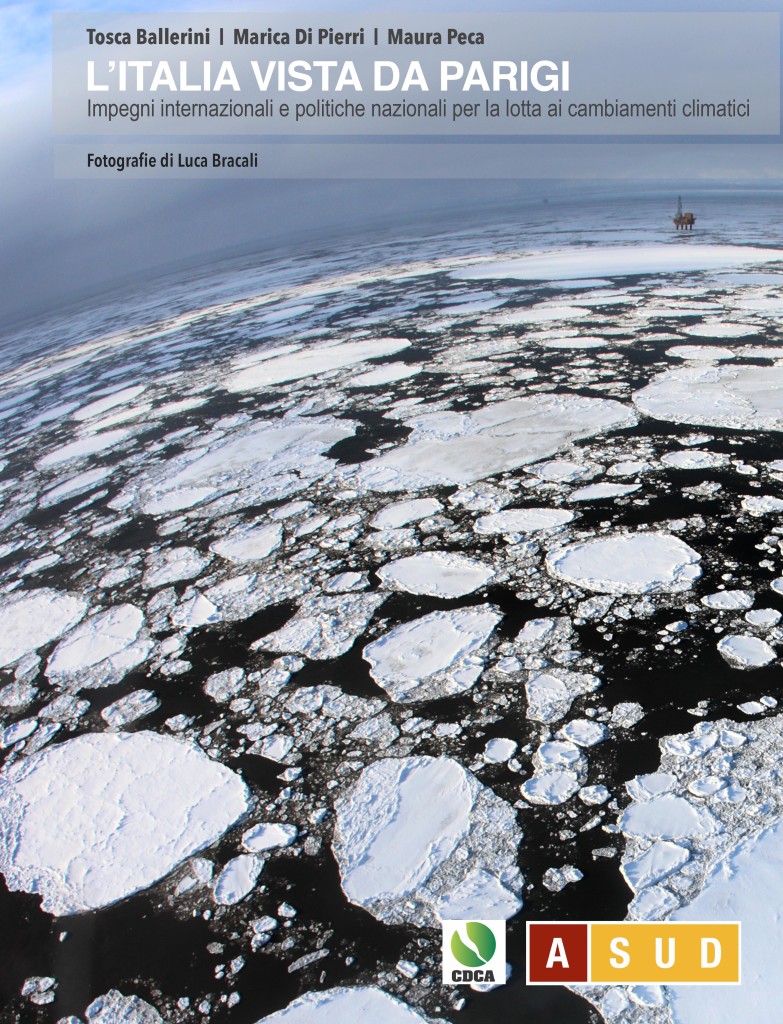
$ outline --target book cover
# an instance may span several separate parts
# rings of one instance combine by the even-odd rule
[[[304,5],[268,12],[251,3],[21,2],[0,8],[0,224],[0,1020],[25,1024],[354,1024],[506,1024],[702,1024],[777,1019],[783,796],[779,768],[783,585],[783,335],[779,6],[650,5],[516,2],[511,10]]]

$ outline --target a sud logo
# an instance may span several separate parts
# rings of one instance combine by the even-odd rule
[[[505,984],[505,921],[443,921],[443,984],[485,983]]]

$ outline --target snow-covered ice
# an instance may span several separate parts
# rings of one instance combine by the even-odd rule
[[[43,588],[37,590],[20,592],[0,598],[0,667],[8,666],[47,643],[60,637],[83,618],[88,608],[88,602],[79,595]]]
[[[252,891],[264,865],[264,859],[251,854],[241,854],[226,863],[216,881],[214,887],[214,898],[216,903],[220,905],[233,905],[240,902]]]
[[[558,281],[571,279],[679,272],[686,271],[725,269],[781,261],[780,250],[727,245],[712,245],[700,244],[684,246],[635,244],[623,246],[595,246],[588,248],[577,248],[500,260],[490,260],[454,271],[452,276],[461,280],[501,279]]]
[[[307,993],[295,1000],[282,1010],[262,1019],[258,1024],[355,1024],[358,1020],[376,1021],[383,1024],[427,1024],[425,1018],[404,1003],[378,988],[366,987],[336,988]]]
[[[460,693],[472,687],[482,671],[484,660],[480,651],[502,618],[500,613],[488,605],[445,611],[438,611],[398,626],[364,648],[363,656],[369,663],[372,677],[398,703],[435,699]]]
[[[762,667],[774,661],[776,657],[774,649],[765,641],[757,637],[745,634],[728,634],[718,642],[718,651],[727,662],[735,668],[750,669]]]
[[[532,463],[554,454],[572,442],[636,424],[636,416],[632,409],[613,400],[587,398],[569,394],[555,394],[516,398],[494,403],[472,412],[437,412],[412,419],[406,424],[413,429],[406,443],[381,454],[359,466],[355,478],[362,487],[377,491],[417,490],[439,484],[466,484]]]
[[[249,392],[287,382],[319,375],[332,370],[345,368],[367,360],[393,354],[411,346],[407,340],[395,338],[378,338],[334,344],[303,346],[292,352],[289,345],[282,350],[263,350],[239,361],[235,369],[226,382],[227,390],[235,392]]]
[[[375,594],[356,594],[315,596],[302,601],[295,615],[280,629],[261,638],[254,646],[261,649],[289,653],[298,653],[317,660],[331,659],[345,653],[365,630],[376,610],[384,602],[385,595]]]
[[[39,752],[0,772],[0,866],[10,890],[41,894],[43,910],[58,916],[98,909],[156,883],[187,857],[219,839],[250,808],[250,793],[239,776],[206,756],[198,747],[172,737],[148,732],[127,733],[88,733]]]
[[[415,594],[451,598],[463,596],[486,586],[495,574],[491,566],[456,552],[427,551],[391,562],[377,570],[377,574],[382,583],[389,588]]]
[[[688,366],[663,373],[633,396],[637,408],[645,415],[670,422],[738,429],[783,431],[783,365],[775,364],[771,366],[745,365],[735,364],[718,366]]]
[[[643,594],[661,591],[673,593],[689,589],[701,574],[699,563],[701,556],[675,535],[653,532],[643,532],[598,538],[553,549],[547,556],[546,567],[552,575],[591,591],[610,594]]]
[[[333,848],[340,870],[343,889],[350,901],[364,907],[380,919],[392,923],[436,924],[440,900],[467,884],[465,892],[474,891],[478,880],[467,881],[479,870],[494,878],[507,892],[502,899],[511,903],[518,896],[522,881],[515,860],[520,835],[512,808],[477,781],[474,776],[452,758],[414,757],[379,760],[365,769],[354,786],[337,800]],[[481,876],[479,891],[486,890],[487,879]]]
[[[507,509],[477,518],[474,529],[477,534],[534,534],[554,530],[574,520],[574,513],[567,510],[537,507],[533,508]]]

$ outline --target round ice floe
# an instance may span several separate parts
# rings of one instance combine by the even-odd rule
[[[524,799],[533,804],[550,805],[558,805],[565,802],[579,790],[581,784],[579,777],[576,773],[566,770],[554,770],[534,775],[520,786],[520,792]]]
[[[574,520],[574,513],[566,510],[536,507],[537,508],[507,509],[480,517],[475,524],[474,529],[477,534],[532,534],[553,530]]]
[[[669,371],[658,376],[646,387],[634,394],[634,402],[641,412],[654,418],[680,423],[739,429],[783,431],[783,365],[766,366],[733,364],[724,366],[689,366]]]
[[[0,773],[0,866],[9,888],[42,895],[42,909],[58,916],[104,907],[157,882],[184,859],[220,838],[250,807],[250,794],[241,778],[203,753],[198,747],[171,737],[147,732],[86,734],[36,753]]]
[[[425,1019],[407,1005],[379,989],[367,987],[337,988],[308,993],[295,1000],[282,1010],[262,1019],[258,1024],[354,1024],[358,1021],[373,1021],[384,1024],[426,1024]]]
[[[705,321],[684,328],[684,333],[697,337],[732,338],[738,338],[750,336],[758,333],[758,327],[748,324],[732,322],[710,321]]]
[[[339,866],[343,890],[350,901],[369,910],[376,917],[389,923],[412,923],[420,926],[436,924],[440,900],[460,889],[477,870],[495,878],[496,885],[480,887],[487,897],[518,909],[521,877],[515,863],[520,835],[512,808],[482,785],[459,763],[447,757],[409,757],[380,760],[366,768],[353,786],[335,803],[336,817],[333,848]],[[488,905],[473,908],[478,918],[492,918],[499,908]]]
[[[405,444],[391,449],[360,465],[353,473],[360,486],[377,491],[412,490],[442,484],[461,484],[470,483],[547,458],[574,441],[636,424],[636,414],[621,403],[606,399],[594,399],[568,394],[542,394],[493,403],[469,412],[440,411],[419,416],[406,422],[413,430]]]
[[[651,532],[603,537],[554,549],[547,555],[546,566],[551,575],[595,592],[613,594],[641,594],[659,591],[678,592],[688,589],[702,573],[698,564],[701,556],[680,539],[671,535]]]
[[[18,592],[0,599],[0,668],[9,665],[47,643],[58,638],[83,618],[89,603],[82,597],[45,588],[39,590]]]
[[[406,339],[380,338],[326,345],[304,346],[292,352],[290,346],[258,352],[235,363],[235,372],[227,379],[226,386],[229,391],[243,393],[278,384],[314,376],[333,370],[346,367],[370,359],[392,354],[411,346]]]
[[[655,797],[645,802],[631,804],[624,812],[620,820],[620,829],[628,835],[652,838],[673,839],[693,838],[708,835],[716,830],[715,820],[706,808],[695,806],[682,797],[671,795]]]
[[[435,498],[422,498],[395,503],[387,506],[377,513],[370,523],[371,527],[379,530],[399,528],[436,514],[442,510],[442,504]]]
[[[584,747],[594,746],[605,739],[608,734],[607,728],[603,724],[587,719],[574,719],[562,728],[561,734],[574,743]]]
[[[778,610],[770,608],[763,608],[747,612],[744,617],[746,621],[752,625],[760,627],[771,627],[777,625],[780,621],[782,616]]]
[[[780,250],[726,245],[692,245],[684,246],[631,244],[622,246],[571,247],[562,251],[544,253],[502,260],[490,260],[454,271],[452,276],[460,280],[491,279],[538,280],[560,280],[702,270],[715,270],[780,261]]]
[[[391,562],[379,569],[377,574],[382,583],[392,589],[415,594],[451,598],[467,595],[485,586],[495,576],[492,567],[457,553],[426,551]]]
[[[730,634],[721,639],[718,645],[718,651],[727,662],[733,667],[743,669],[750,669],[762,667],[769,664],[775,660],[776,656],[774,649],[762,639],[750,635]]]
[[[435,612],[396,627],[364,648],[363,656],[370,665],[370,672],[374,680],[387,691],[392,700],[402,703],[441,698],[463,692],[473,686],[483,669],[484,659],[477,653],[490,636],[503,616],[488,606]]]
[[[731,360],[735,358],[735,353],[730,349],[712,346],[678,345],[666,350],[666,355],[670,358],[676,358],[692,362],[711,363]]]
[[[736,611],[751,608],[754,602],[754,595],[751,591],[737,590],[731,591],[721,591],[703,596],[700,603],[711,609]]]
[[[63,683],[79,675],[80,686],[95,686],[108,685],[119,680],[126,673],[144,661],[153,647],[147,639],[138,640],[144,621],[143,611],[131,604],[122,604],[86,619],[58,644],[47,663],[47,676],[56,683]]]
[[[690,450],[670,452],[661,457],[661,463],[668,468],[689,470],[696,469],[700,470],[721,467],[729,463],[729,456],[725,454],[690,449]]]
[[[518,745],[516,741],[508,738],[493,738],[486,743],[483,755],[484,759],[490,763],[502,763],[507,761],[513,756],[517,749]]]

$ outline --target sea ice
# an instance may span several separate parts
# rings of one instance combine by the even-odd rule
[[[728,590],[706,595],[701,598],[701,603],[708,608],[716,610],[729,610],[733,611],[751,608],[754,602],[754,595],[751,591],[737,590],[728,591]]]
[[[719,641],[718,650],[724,659],[733,667],[743,669],[750,669],[762,667],[772,662],[777,658],[774,649],[762,639],[750,635],[736,634],[728,634]]]
[[[633,396],[637,408],[645,415],[670,422],[738,429],[783,431],[783,365],[762,366],[735,364],[720,366],[690,366],[668,371],[654,378],[652,382]]]
[[[532,676],[525,685],[528,707],[527,716],[530,720],[549,723],[561,720],[569,711],[576,697],[600,688],[601,680],[593,675],[556,668],[551,668]]]
[[[516,862],[520,834],[512,808],[483,785],[457,761],[444,757],[410,757],[379,760],[365,769],[355,784],[337,800],[333,847],[346,897],[388,923],[410,923],[420,926],[437,925],[440,902],[453,893],[490,893],[496,901],[502,887],[508,891],[502,898],[509,905],[519,896],[522,880]]]
[[[216,841],[250,809],[251,796],[241,778],[203,753],[198,747],[173,737],[147,732],[125,733],[87,733],[36,753],[0,772],[0,866],[10,890],[41,894],[43,909],[57,917],[104,907],[157,882],[187,857]]]
[[[700,470],[718,468],[726,465],[730,460],[726,454],[690,449],[689,450],[670,452],[661,457],[661,463],[668,468],[691,470],[696,469]]]
[[[485,587],[495,574],[492,567],[458,553],[435,551],[425,551],[389,563],[376,571],[384,586],[414,594],[451,598],[463,596]]]
[[[112,990],[94,1000],[86,1009],[86,1017],[89,1024],[164,1024],[164,1020],[153,1006],[136,996],[125,996],[116,989]]]
[[[625,484],[605,482],[592,484],[575,490],[569,495],[569,501],[586,501],[603,500],[613,497],[621,497],[639,490],[641,486],[640,484]]]
[[[753,1019],[760,1021],[773,1020],[779,1014],[780,996],[778,961],[782,935],[779,908],[782,897],[780,864],[783,847],[783,824],[778,823],[756,836],[746,839],[712,869],[700,894],[691,903],[672,914],[671,921],[719,921],[730,920],[742,922],[742,986],[670,987],[669,991],[673,1024],[700,1024],[707,1019],[712,1024],[735,1024]]]
[[[619,823],[622,831],[629,835],[674,840],[706,836],[716,830],[716,824],[710,812],[705,807],[697,807],[681,797],[667,794],[655,797],[645,802],[632,804],[624,811]]]
[[[242,846],[251,853],[259,853],[269,849],[290,846],[297,837],[298,831],[296,826],[288,824],[282,824],[270,822],[259,823],[242,834]]]
[[[70,633],[60,641],[47,662],[47,676],[57,686],[77,685],[82,688],[109,685],[117,681],[147,658],[152,649],[152,642],[140,635],[144,622],[144,615],[140,609],[130,604],[120,604],[86,619]]]
[[[636,417],[631,409],[613,400],[587,398],[569,394],[549,394],[509,399],[468,412],[442,411],[419,416],[406,424],[413,429],[406,443],[361,464],[355,472],[357,482],[363,487],[378,491],[414,490],[441,484],[462,484],[474,482],[548,457],[574,441],[636,424]]]
[[[387,691],[393,701],[400,703],[435,699],[460,693],[472,687],[483,670],[484,659],[479,652],[503,617],[490,606],[476,606],[446,611],[437,611],[398,626],[364,648],[363,656],[370,665],[370,672],[374,680]]]
[[[502,260],[489,260],[453,271],[451,276],[461,280],[506,279],[523,280],[562,280],[599,277],[609,277],[702,270],[715,270],[780,261],[780,250],[726,245],[692,245],[685,246],[632,244],[624,246],[610,246],[574,247],[561,251],[549,252]]]
[[[262,350],[237,362],[235,370],[226,382],[226,389],[232,392],[250,392],[263,389],[278,384],[318,375],[328,371],[354,365],[359,362],[392,354],[410,347],[410,342],[404,339],[392,338],[379,338],[334,344],[305,346],[293,351],[287,346],[280,350]]]
[[[522,508],[518,509],[507,509],[477,518],[474,529],[477,534],[532,534],[554,530],[573,520],[575,514],[571,511],[549,508]]]
[[[641,532],[598,538],[554,549],[547,554],[546,567],[552,575],[591,591],[610,594],[643,594],[661,591],[672,593],[687,590],[702,573],[698,564],[701,556],[680,539],[672,535],[653,532]]]
[[[402,527],[436,514],[442,510],[442,504],[435,498],[421,498],[395,503],[387,506],[376,514],[369,525],[378,530],[392,529]]]
[[[317,595],[302,601],[296,614],[280,629],[263,637],[255,643],[254,648],[289,653],[298,653],[315,660],[325,660],[337,657],[348,651],[357,638],[365,631],[376,610],[385,601],[385,594],[373,594]]]
[[[263,858],[250,854],[243,854],[229,860],[223,868],[214,885],[214,898],[216,903],[220,905],[233,905],[240,902],[252,891],[265,863]]]
[[[61,636],[83,618],[88,608],[88,602],[78,595],[43,588],[36,590],[19,592],[0,598],[0,667],[11,665],[25,655]]]
[[[336,988],[307,993],[294,1001],[282,1010],[262,1019],[258,1024],[355,1024],[358,1020],[374,1021],[384,1024],[426,1024],[425,1018],[402,1002],[378,988],[357,987],[353,988]]]
[[[247,529],[237,529],[211,544],[210,550],[236,565],[263,559],[281,546],[283,537],[282,527],[278,524],[270,524]]]

